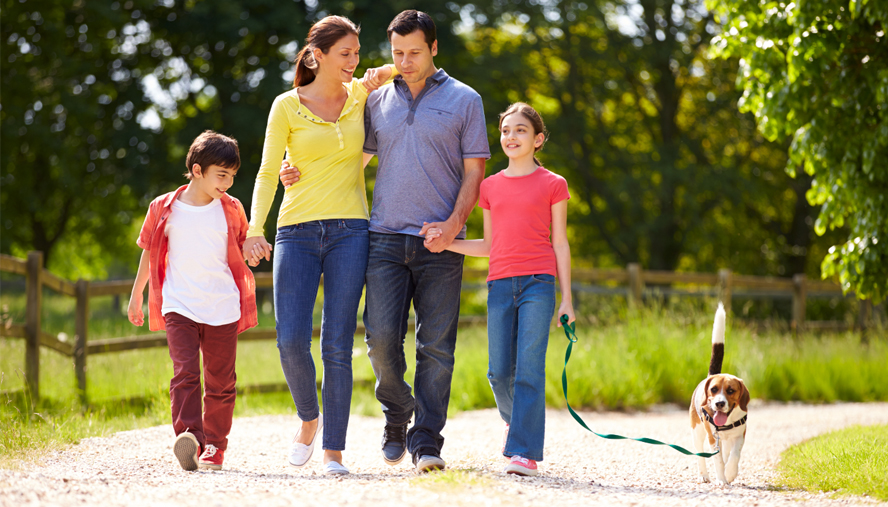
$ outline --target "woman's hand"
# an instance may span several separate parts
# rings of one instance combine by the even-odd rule
[[[279,174],[280,179],[285,188],[288,188],[298,181],[301,175],[301,173],[296,166],[291,166],[287,160],[283,160]]]
[[[258,265],[262,258],[264,258],[269,262],[272,249],[272,245],[267,242],[264,236],[254,236],[246,239],[243,246],[243,256],[250,266],[254,267]]]
[[[383,85],[392,75],[392,71],[391,66],[385,65],[381,67],[368,69],[365,73],[362,79],[362,83],[368,92],[374,91]]]

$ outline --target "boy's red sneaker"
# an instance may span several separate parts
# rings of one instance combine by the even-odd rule
[[[508,474],[512,474],[524,476],[538,476],[538,469],[536,461],[519,456],[515,456],[512,456],[510,463],[505,467],[504,472]]]
[[[199,465],[201,469],[221,470],[222,468],[224,457],[224,452],[211,444],[207,444],[206,448],[199,460]]]
[[[177,436],[174,445],[173,451],[181,466],[184,470],[193,471],[198,469],[198,457],[200,454],[200,445],[194,435],[186,431]]]

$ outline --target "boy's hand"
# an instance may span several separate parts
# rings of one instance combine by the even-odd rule
[[[571,302],[562,301],[558,311],[557,327],[562,327],[561,320],[561,315],[566,315],[570,318],[568,324],[572,324],[576,320],[573,307]]]
[[[127,312],[129,321],[136,326],[142,326],[144,323],[144,315],[142,309],[143,301],[143,297],[142,293],[135,293],[131,295]]]
[[[246,239],[243,246],[243,252],[244,258],[249,264],[249,265],[254,267],[258,265],[262,258],[266,258],[264,259],[270,262],[272,247],[266,240],[264,236],[254,236]]]
[[[279,174],[279,176],[281,181],[285,188],[288,188],[298,181],[301,174],[297,167],[291,166],[287,160],[283,160]]]

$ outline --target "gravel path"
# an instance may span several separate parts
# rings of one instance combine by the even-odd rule
[[[353,472],[344,478],[330,478],[320,474],[320,452],[304,470],[286,465],[286,450],[297,423],[296,416],[266,416],[235,419],[223,472],[183,472],[171,454],[173,435],[170,425],[119,433],[111,437],[86,439],[79,445],[48,455],[43,462],[18,471],[0,470],[0,506],[45,505],[200,505],[323,506],[340,505],[359,506],[401,504],[414,506],[495,505],[581,506],[594,505],[729,505],[794,506],[799,504],[850,505],[879,503],[863,497],[832,499],[827,495],[772,490],[768,484],[781,451],[788,446],[824,432],[856,424],[875,424],[888,422],[888,403],[869,404],[797,405],[764,405],[753,402],[739,476],[733,486],[723,488],[696,482],[696,461],[669,448],[628,441],[608,441],[590,434],[576,424],[565,410],[547,412],[546,462],[541,463],[542,477],[531,479],[500,475],[503,463],[499,455],[502,425],[494,409],[463,413],[447,422],[443,455],[453,473],[416,477],[406,461],[392,468],[382,462],[378,446],[384,424],[381,418],[352,416],[345,462]],[[649,437],[691,447],[686,410],[663,406],[645,414],[587,413],[581,415],[597,431]]]

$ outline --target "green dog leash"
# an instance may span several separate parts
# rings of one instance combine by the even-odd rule
[[[569,404],[567,396],[567,366],[572,350],[573,344],[577,342],[574,323],[568,324],[569,319],[567,315],[562,315],[560,319],[566,336],[569,341],[566,351],[564,369],[562,375],[562,386],[565,400],[568,410],[576,421],[584,428],[595,435],[605,439],[618,440],[627,439],[655,445],[666,445],[686,455],[708,458],[718,454],[718,450],[712,453],[694,453],[680,446],[675,445],[648,438],[634,438],[613,434],[600,434],[591,429],[575,411]]]

